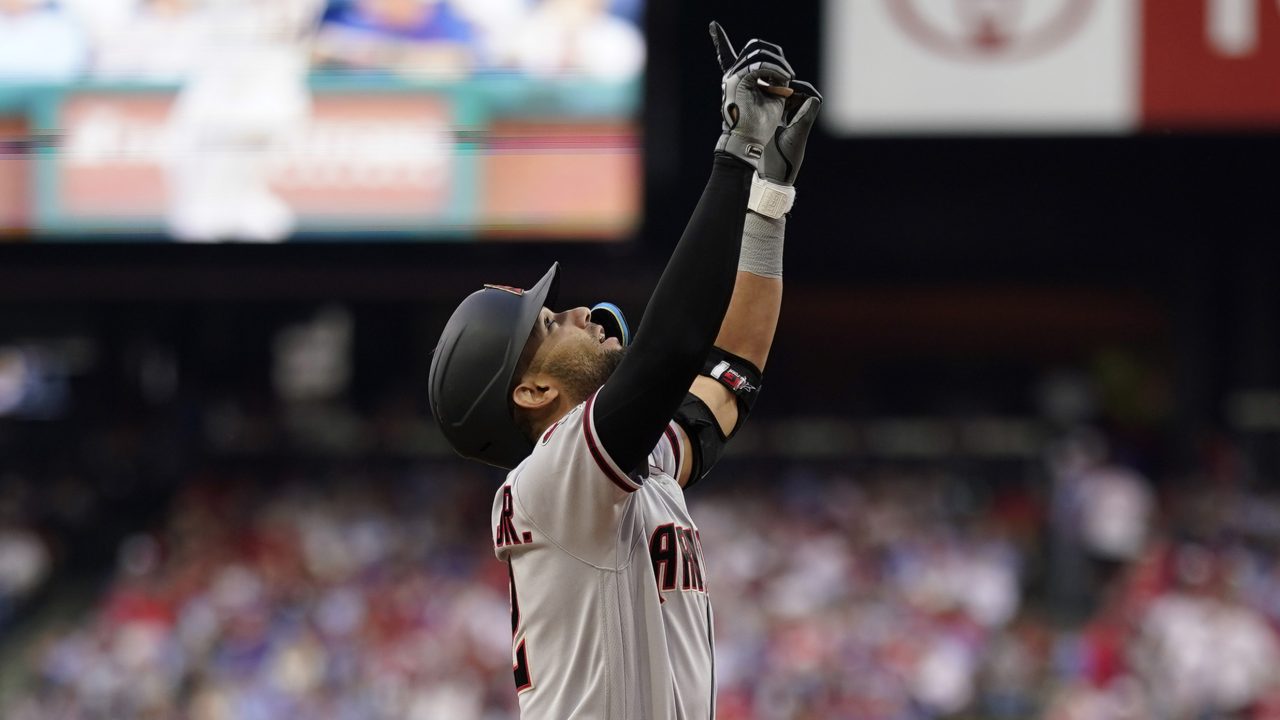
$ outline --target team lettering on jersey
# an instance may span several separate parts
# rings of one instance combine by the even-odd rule
[[[674,523],[668,523],[655,528],[649,541],[649,551],[661,602],[665,602],[665,598],[660,595],[664,592],[678,590],[706,592],[702,569],[703,558],[699,532],[694,528],[683,527]]]
[[[495,546],[499,548],[509,545],[517,545],[532,542],[533,538],[530,530],[518,534],[513,521],[514,513],[513,500],[510,485],[502,487],[502,510],[495,531]]]

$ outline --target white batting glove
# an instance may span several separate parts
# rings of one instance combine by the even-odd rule
[[[757,168],[784,115],[787,97],[793,95],[789,86],[794,74],[780,47],[774,44],[752,39],[738,54],[734,51],[722,27],[716,22],[711,22],[710,32],[722,72],[722,98],[721,103],[722,133],[715,149],[730,153]]]

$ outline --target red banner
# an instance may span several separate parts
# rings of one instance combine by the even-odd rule
[[[1148,127],[1198,127],[1209,128],[1274,126],[1280,123],[1280,4],[1272,0],[1145,0],[1142,51],[1142,94],[1143,124]]]

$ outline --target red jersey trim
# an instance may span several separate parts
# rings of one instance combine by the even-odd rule
[[[638,485],[619,470],[606,455],[595,437],[593,413],[593,405],[596,394],[592,394],[587,400],[582,424],[587,445],[593,459],[604,474],[616,485],[625,492],[631,493],[638,489]]]
[[[681,445],[677,434],[673,425],[669,424],[666,429],[664,434],[671,446],[673,451],[675,469],[673,476],[678,478],[681,467]]]

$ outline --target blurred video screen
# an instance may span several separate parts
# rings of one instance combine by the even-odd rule
[[[173,240],[190,242],[377,239],[408,240],[562,239],[615,241],[630,238],[639,223],[643,175],[639,115],[646,49],[640,0],[0,0],[0,238],[11,240]]]

